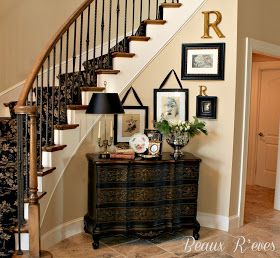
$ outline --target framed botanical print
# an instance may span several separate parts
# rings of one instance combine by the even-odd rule
[[[188,120],[188,89],[154,89],[154,122],[158,121],[162,118],[164,118],[168,120],[179,121],[179,120],[184,121]]]
[[[199,44],[182,44],[182,54],[181,77],[182,80],[224,80],[224,74],[225,52],[225,43],[203,43]]]
[[[217,97],[213,96],[197,96],[196,115],[199,118],[205,118],[212,119],[216,119],[217,105]]]
[[[120,115],[115,115],[114,118],[114,144],[116,145],[117,143],[124,142],[129,142],[130,137],[136,133],[144,133],[144,129],[148,127],[148,106],[123,106],[125,113]]]

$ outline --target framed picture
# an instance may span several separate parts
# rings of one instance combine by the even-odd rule
[[[179,120],[184,121],[188,120],[188,89],[154,89],[154,121],[158,121],[163,117],[168,120],[178,121]]]
[[[115,115],[114,118],[114,144],[116,145],[117,143],[124,142],[129,142],[130,137],[136,133],[144,133],[144,129],[148,127],[148,106],[123,106],[125,113],[121,115]]]
[[[225,52],[225,43],[203,43],[199,44],[182,44],[182,51],[181,80],[224,80],[224,74]]]
[[[217,103],[217,97],[211,96],[197,96],[196,115],[199,118],[205,118],[212,119],[216,119]]]

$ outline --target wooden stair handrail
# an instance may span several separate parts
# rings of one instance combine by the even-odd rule
[[[85,0],[79,7],[68,19],[60,28],[49,41],[45,48],[42,49],[36,60],[32,70],[29,75],[28,75],[23,88],[21,92],[17,103],[17,107],[21,106],[25,106],[25,102],[32,87],[37,75],[38,75],[40,69],[50,53],[53,49],[56,44],[64,34],[81,14],[94,0]]]

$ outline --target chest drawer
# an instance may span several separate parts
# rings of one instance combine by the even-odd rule
[[[120,205],[127,202],[132,203],[160,203],[171,203],[186,199],[197,199],[198,185],[194,183],[192,184],[188,184],[178,185],[175,187],[171,186],[153,187],[143,187],[121,188],[101,188],[97,189],[97,206],[111,205],[110,204]]]

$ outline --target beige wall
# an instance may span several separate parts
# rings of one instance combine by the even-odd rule
[[[49,0],[27,0],[23,1],[16,1],[18,2],[10,7],[12,8],[4,7],[7,11],[5,14],[1,13],[0,20],[0,33],[1,37],[0,44],[0,92],[16,84],[25,79],[27,75],[30,71],[37,55],[46,44],[53,33],[55,33],[58,29],[82,2],[84,0],[69,0],[65,1]],[[2,4],[0,1],[0,10]]]
[[[238,210],[239,187],[240,177],[240,165],[241,143],[242,123],[244,79],[245,51],[245,39],[248,37],[259,40],[278,45],[280,45],[280,36],[277,32],[279,29],[279,25],[277,21],[279,18],[280,2],[272,0],[265,1],[259,0],[238,0],[238,46],[237,69],[236,111],[235,122],[234,150],[232,175],[231,200],[230,211],[230,215],[235,215]]]
[[[212,214],[229,216],[230,194],[232,167],[234,122],[236,77],[237,21],[237,1],[229,1],[209,0],[188,24],[183,29],[148,66],[140,75],[133,84],[141,99],[144,104],[149,106],[149,126],[152,127],[153,111],[153,89],[158,87],[166,75],[171,69],[175,69],[180,77],[181,65],[181,51],[182,43],[217,42],[226,42],[225,71],[225,81],[182,81],[183,87],[189,89],[189,117],[195,116],[196,98],[199,92],[198,85],[206,85],[208,88],[208,95],[218,97],[218,111],[216,120],[206,120],[207,125],[209,132],[208,136],[200,136],[193,138],[184,151],[190,151],[202,158],[200,177],[198,211]],[[96,144],[96,132],[92,131],[88,136],[67,168],[54,194],[45,218],[43,229],[43,234],[58,225],[85,215],[87,204],[86,187],[87,189],[87,163],[85,157],[85,153],[93,151]],[[209,10],[219,10],[223,16],[223,20],[220,27],[226,38],[220,40],[212,31],[213,39],[201,39],[203,32],[203,17],[200,11],[207,11]],[[176,81],[173,77],[168,83],[166,87],[172,88],[177,87]],[[63,210],[63,218],[54,215],[54,210]],[[127,104],[136,104],[135,100],[130,97]],[[166,151],[170,150],[168,146],[164,145]]]

